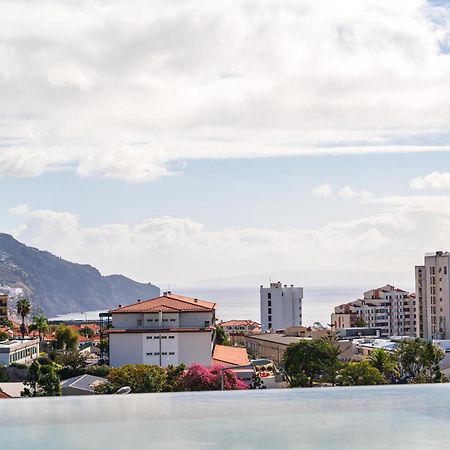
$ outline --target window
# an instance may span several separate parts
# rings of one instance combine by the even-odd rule
[[[271,301],[270,299],[268,302],[268,307],[271,307],[272,306]]]
[[[167,339],[167,336],[161,336],[161,339]]]
[[[175,355],[175,352],[169,352],[169,355]]]
[[[167,355],[167,352],[162,352],[162,355]]]
[[[447,266],[444,266],[444,274],[447,274]]]
[[[151,356],[153,354],[151,352],[147,352],[147,356]]]
[[[270,291],[267,295],[267,298],[270,299],[271,299],[271,295]]]
[[[142,319],[137,319],[137,327],[142,327],[142,323],[143,323]]]
[[[176,337],[174,336],[169,336],[169,339],[173,339]]]
[[[170,319],[170,322],[174,322],[177,320],[175,319]]]
[[[272,328],[272,324],[270,321],[268,324],[268,328],[271,329]]]
[[[271,322],[272,320],[272,318],[270,314],[268,317],[268,321]]]
[[[152,339],[152,336],[147,336],[146,339]]]
[[[268,314],[272,314],[272,310],[269,306],[268,310]]]
[[[163,319],[163,322],[167,322],[169,320],[167,319]]]

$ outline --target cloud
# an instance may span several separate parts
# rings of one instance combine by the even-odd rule
[[[37,176],[56,170],[72,170],[80,176],[112,177],[130,182],[148,182],[173,173],[171,162],[202,158],[259,157],[282,155],[449,151],[449,145],[438,138],[450,123],[450,55],[444,51],[449,41],[450,10],[421,0],[330,2],[326,0],[287,2],[250,0],[242,2],[186,0],[182,2],[136,0],[131,9],[125,0],[106,2],[44,0],[39,2],[18,0],[0,5],[0,97],[3,101],[0,122],[0,175]]]
[[[350,187],[348,186],[344,186],[346,187],[341,188],[338,193],[343,200],[353,200],[355,199],[366,200],[370,199],[374,196],[369,192],[364,190],[359,192],[355,191]]]
[[[313,191],[314,195],[320,198],[324,198],[329,197],[333,195],[333,188],[328,184],[322,184],[313,189]]]
[[[425,175],[427,176],[420,176],[409,181],[409,185],[411,189],[419,190],[432,189],[450,189],[450,173],[446,172],[436,172],[438,171]]]
[[[446,209],[424,210],[400,206],[402,199],[386,198],[384,202],[373,203],[380,209],[372,214],[348,221],[332,221],[316,228],[297,227],[284,230],[249,227],[212,229],[190,218],[174,217],[151,217],[138,223],[113,223],[87,227],[78,216],[72,213],[47,210],[33,210],[20,205],[11,211],[20,222],[12,232],[17,239],[30,245],[47,250],[72,261],[92,264],[106,274],[121,273],[142,281],[166,282],[170,280],[180,285],[192,285],[196,280],[239,275],[245,273],[268,273],[272,271],[295,270],[317,271],[318,275],[323,271],[364,271],[371,274],[376,268],[387,273],[401,272],[413,278],[413,266],[421,261],[424,252],[446,247],[450,241],[450,207]],[[349,284],[359,281],[348,279]],[[396,280],[385,280],[392,283]]]

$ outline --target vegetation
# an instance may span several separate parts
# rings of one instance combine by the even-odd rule
[[[106,378],[110,371],[110,367],[106,365],[91,365],[93,366],[79,367],[75,369],[68,367],[59,368],[57,372],[61,380],[65,380],[77,376],[86,374]]]
[[[49,331],[49,326],[47,317],[41,314],[42,315],[37,315],[33,317],[33,321],[32,322],[29,326],[28,328],[29,332],[37,331],[39,336],[39,340],[42,342],[46,333]]]
[[[358,316],[355,322],[355,326],[358,327],[367,327],[367,324],[365,320],[362,316]]]
[[[0,332],[0,342],[3,341],[11,340],[10,339],[11,337],[9,333],[1,331]]]
[[[403,376],[410,379],[414,383],[439,383],[443,381],[443,375],[440,368],[440,363],[444,357],[444,353],[439,347],[432,343],[419,338],[414,339],[403,340],[398,343],[396,351],[396,356]]]
[[[58,353],[56,357],[56,363],[63,367],[68,368],[74,370],[84,367],[86,363],[87,356],[77,350],[70,350],[72,351]]]
[[[240,390],[247,389],[246,383],[238,379],[232,370],[223,370],[223,368],[219,366],[215,366],[211,368],[205,367],[198,364],[193,364],[187,371],[184,376],[181,383],[182,389],[184,391],[196,391],[219,390],[221,389],[221,372],[223,372],[224,384],[224,390]]]
[[[55,371],[53,365],[41,365],[36,359],[30,366],[27,377],[24,383],[25,387],[21,394],[22,396],[27,397],[52,396],[61,396],[61,391],[60,380]]]
[[[55,333],[55,337],[54,346],[55,350],[72,351],[76,350],[78,348],[78,344],[79,334],[70,327],[63,324],[57,326]]]
[[[121,367],[111,369],[107,377],[110,384],[111,385],[107,387],[114,392],[122,387],[127,386],[131,387],[131,392],[136,393],[143,393],[162,392],[166,383],[167,377],[165,369],[158,366],[138,364],[134,365],[129,364]]]
[[[368,361],[370,365],[378,370],[384,377],[388,381],[392,381],[398,377],[399,373],[398,365],[395,356],[391,353],[382,348],[378,348],[370,352],[368,357]]]
[[[80,335],[88,338],[92,338],[95,334],[91,327],[85,326],[80,328],[79,333]]]
[[[5,317],[1,317],[0,320],[0,328],[4,328],[13,329],[14,325],[13,322]]]
[[[313,383],[322,382],[329,382],[334,383],[335,378],[338,367],[338,360],[339,350],[332,344],[324,339],[320,340],[302,340],[296,343],[289,345],[285,353],[283,363],[289,381],[292,387],[300,386],[304,387],[313,385]]]
[[[215,343],[218,345],[224,345],[228,346],[232,344],[231,343],[227,335],[222,327],[218,326],[215,331]]]
[[[20,331],[22,335],[22,339],[24,339],[26,332],[27,332],[25,324],[25,317],[29,315],[31,310],[31,303],[28,299],[24,298],[17,301],[16,308],[17,312],[21,317],[22,321],[20,327]]]
[[[385,379],[380,371],[369,363],[368,361],[363,361],[359,362],[351,362],[345,365],[339,372],[337,378],[337,384],[344,386],[371,385],[379,385],[385,383]]]

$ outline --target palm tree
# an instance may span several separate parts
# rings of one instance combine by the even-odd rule
[[[42,315],[37,315],[33,317],[32,325],[31,323],[28,327],[29,331],[37,331],[39,334],[39,339],[42,343],[45,333],[49,331],[49,327],[48,320],[46,316],[41,314]]]
[[[22,322],[20,326],[20,331],[22,335],[22,339],[24,339],[26,333],[25,318],[30,312],[31,310],[31,303],[28,299],[24,298],[19,300],[18,301],[16,305],[17,313],[21,316],[22,320]]]
[[[1,318],[0,319],[0,327],[5,328],[7,328],[12,329],[14,325],[10,320],[4,317],[3,317]]]
[[[397,362],[391,353],[382,348],[372,350],[368,356],[368,360],[371,365],[379,370],[387,380],[391,379],[399,374]]]

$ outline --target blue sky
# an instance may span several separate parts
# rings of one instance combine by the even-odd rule
[[[192,285],[196,280],[238,277],[243,274],[296,272],[296,279],[285,281],[308,284],[361,284],[361,276],[369,282],[411,283],[412,267],[420,261],[424,252],[450,247],[450,19],[450,3],[423,0],[271,1],[217,2],[138,0],[131,9],[125,0],[103,2],[46,0],[32,3],[20,0],[0,4],[0,189],[1,229],[22,241],[75,261],[94,264],[104,273],[123,273],[137,279]]]

